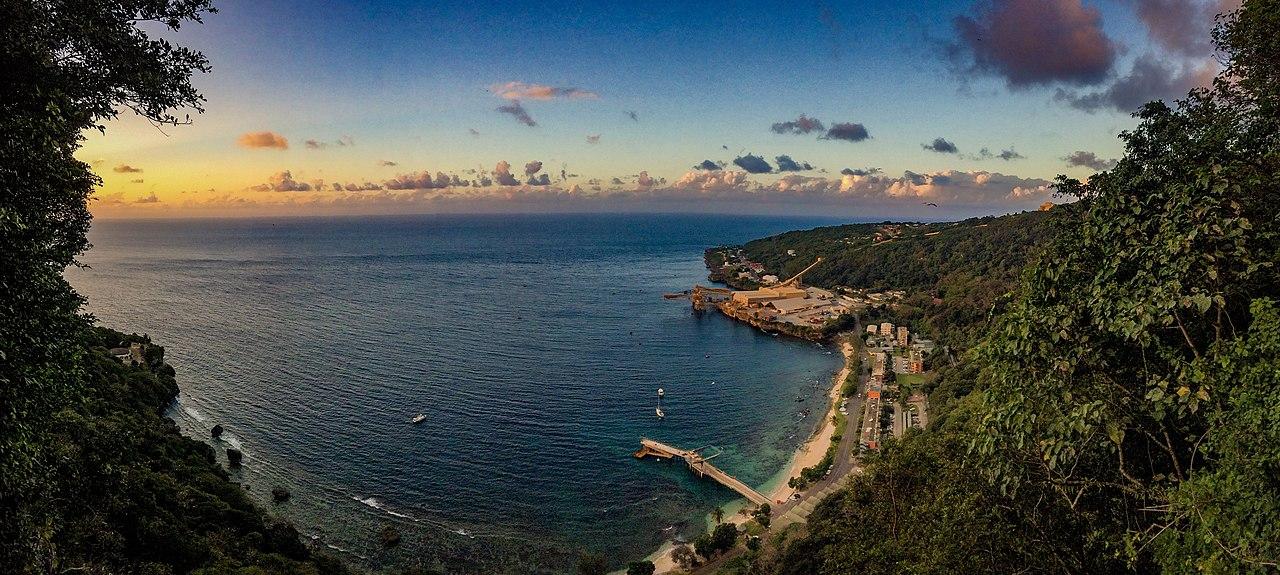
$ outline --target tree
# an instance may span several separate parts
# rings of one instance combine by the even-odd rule
[[[697,556],[694,551],[688,544],[681,544],[673,548],[671,552],[672,560],[683,568],[688,569],[692,568],[698,565],[698,561]]]
[[[150,36],[138,26],[149,21],[172,30],[213,10],[207,0],[109,0],[86,2],[0,0],[0,67],[5,73],[0,86],[0,248],[0,406],[0,494],[0,563],[5,564],[48,564],[47,526],[39,505],[51,468],[39,437],[48,426],[49,417],[74,398],[83,375],[79,370],[85,321],[79,314],[81,301],[61,275],[88,246],[86,234],[91,219],[86,202],[100,179],[73,156],[88,129],[99,129],[121,109],[130,110],[158,124],[179,124],[178,109],[200,110],[202,98],[189,81],[192,74],[210,69],[201,54]]]
[[[656,567],[652,561],[646,560],[630,562],[626,572],[627,575],[654,575]]]
[[[716,524],[722,523],[724,512],[721,507],[717,507],[713,509],[712,516]]]
[[[603,556],[596,554],[582,553],[577,563],[576,569],[577,575],[606,575],[608,572],[607,562]]]
[[[769,527],[771,519],[771,508],[770,504],[766,502],[761,504],[753,513],[752,516],[761,526],[767,529]]]
[[[716,552],[723,552],[732,549],[736,542],[739,533],[736,526],[731,523],[725,523],[717,526],[713,531],[711,537],[713,546]]]
[[[1273,429],[1256,410],[1256,401],[1272,396],[1277,379],[1275,370],[1261,379],[1252,372],[1269,341],[1270,305],[1280,294],[1280,207],[1274,199],[1280,180],[1280,38],[1280,1],[1254,0],[1220,21],[1213,35],[1227,67],[1209,89],[1197,89],[1173,106],[1153,101],[1136,113],[1140,125],[1122,135],[1127,151],[1115,168],[1082,182],[1060,177],[1058,191],[1081,198],[1073,220],[1026,272],[1021,287],[981,351],[985,389],[972,451],[1004,493],[1034,492],[1046,495],[1065,517],[1088,522],[1081,558],[1116,556],[1137,570],[1158,566],[1175,573],[1202,570],[1229,572],[1263,571],[1280,561],[1280,541],[1271,527],[1280,523],[1275,482],[1260,481],[1259,471],[1280,456],[1275,445],[1251,440],[1271,436]],[[1062,570],[1081,570],[1087,563],[1063,564]]]

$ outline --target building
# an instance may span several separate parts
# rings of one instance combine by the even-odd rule
[[[909,344],[909,329],[905,326],[898,326],[896,332],[896,336],[898,346],[907,347]]]
[[[909,373],[916,374],[924,372],[923,353],[919,350],[914,349],[910,352],[909,359]]]
[[[780,279],[775,275],[769,274],[761,277],[761,282],[765,284],[770,285],[778,283]]]
[[[914,349],[926,354],[931,352],[936,348],[935,343],[931,340],[917,338],[915,342],[910,346]]]
[[[809,310],[826,304],[821,300],[805,298],[786,298],[788,299],[774,300],[766,303],[765,307],[776,309],[780,314],[793,314]]]
[[[878,331],[878,325],[872,324],[866,326],[866,332],[873,335],[876,335]]]
[[[884,322],[880,324],[879,333],[882,337],[892,337],[894,332],[894,325],[889,322]]]
[[[778,286],[774,287],[765,287],[755,290],[735,291],[732,296],[733,302],[740,305],[762,305],[772,301],[793,298],[804,298],[806,294],[805,290],[791,286]]]

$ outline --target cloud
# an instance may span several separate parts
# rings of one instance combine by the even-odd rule
[[[771,131],[777,134],[797,134],[795,135],[808,134],[816,131],[820,132],[826,129],[821,121],[815,118],[810,118],[802,113],[796,120],[774,123],[771,127]]]
[[[871,167],[863,169],[852,169],[846,167],[840,171],[841,174],[847,176],[865,176],[877,174],[882,172],[881,168],[877,167]]]
[[[833,140],[841,140],[855,142],[863,141],[871,137],[863,124],[857,123],[838,123],[831,126],[827,133],[820,139]]]
[[[722,194],[728,192],[745,192],[756,186],[748,177],[748,173],[732,170],[718,171],[689,171],[672,184],[672,190],[696,192],[700,194]]]
[[[977,11],[971,16],[957,16],[953,21],[958,40],[947,48],[956,70],[967,75],[984,75],[1002,78],[1008,87],[1016,89],[1055,84],[1095,85],[1105,81],[1115,62],[1117,48],[1103,30],[1101,15],[1096,8],[1087,7],[1079,0],[990,0],[976,3]]]
[[[733,159],[733,163],[750,173],[754,174],[771,173],[773,170],[772,166],[765,161],[764,158],[750,154]]]
[[[312,191],[312,187],[309,183],[295,181],[290,171],[285,170],[270,176],[267,183],[254,186],[251,189],[255,191],[263,192],[267,191],[286,192],[299,192]]]
[[[353,183],[341,184],[336,182],[332,184],[333,191],[361,192],[359,191],[378,191],[383,189],[383,186],[370,182],[366,182],[362,184]]]
[[[1194,0],[1131,0],[1139,18],[1148,29],[1148,34],[1154,42],[1166,50],[1186,57],[1206,58],[1212,55],[1211,32],[1216,14],[1226,12],[1238,7],[1240,2],[1206,2]]]
[[[1069,165],[1067,166],[1078,167],[1087,167],[1097,171],[1107,170],[1113,168],[1116,164],[1116,160],[1099,158],[1094,152],[1084,151],[1077,151],[1062,159]]]
[[[304,142],[305,148],[312,150],[320,150],[329,148],[330,146],[345,147],[354,146],[354,141],[352,137],[348,135],[344,135],[333,143],[320,141],[313,139],[309,139]]]
[[[539,175],[529,175],[528,179],[526,183],[532,186],[549,186],[551,183],[549,175],[544,173]]]
[[[504,160],[497,163],[492,173],[497,184],[503,186],[518,186],[519,182],[511,172],[511,165]]]
[[[382,186],[389,190],[412,190],[443,189],[457,187],[454,182],[461,182],[458,178],[442,172],[437,172],[434,177],[428,170],[400,175],[383,182]]]
[[[471,136],[479,137],[481,134],[479,131],[474,128],[469,128],[468,131]]]
[[[526,175],[532,175],[537,173],[541,170],[543,166],[543,162],[535,160],[527,163],[524,169]]]
[[[939,153],[956,154],[959,150],[955,144],[943,138],[939,137],[934,139],[931,143],[921,145],[923,149]]]
[[[288,149],[288,140],[283,136],[270,131],[264,131],[262,132],[254,132],[242,134],[237,140],[237,144],[242,147],[252,149],[267,148],[283,150]]]
[[[510,115],[523,124],[530,127],[535,127],[537,124],[528,113],[519,101],[513,101],[507,104],[497,107],[498,112]]]
[[[1190,63],[1176,64],[1164,60],[1152,54],[1145,54],[1136,59],[1128,74],[1119,78],[1104,90],[1082,94],[1061,89],[1056,92],[1054,99],[1065,102],[1078,109],[1092,113],[1104,109],[1109,109],[1125,113],[1133,112],[1149,101],[1160,99],[1174,99],[1185,96],[1192,88],[1210,85],[1217,70],[1213,60],[1202,61],[1198,66]]]
[[[490,89],[494,94],[504,99],[515,101],[524,100],[539,100],[543,101],[557,99],[595,99],[599,97],[597,93],[574,87],[558,87],[536,84],[527,84],[523,82],[510,82],[503,84],[494,84]]]
[[[398,165],[398,163],[393,161],[385,160],[381,160],[378,162],[378,166],[385,167],[393,167]]]
[[[638,122],[638,116],[636,111],[624,111],[625,114],[633,121]]]
[[[598,144],[600,140],[601,136],[599,133],[594,135],[586,135],[586,142],[589,144]]]
[[[140,173],[144,171],[140,168],[137,168],[127,164],[121,164],[114,167],[113,171],[117,173]]]
[[[146,196],[145,196],[134,201],[135,204],[140,204],[159,203],[160,201],[154,192],[153,192]]]
[[[813,166],[806,162],[797,162],[787,155],[781,155],[774,158],[778,166],[778,171],[783,172],[807,171],[814,169]]]
[[[1024,156],[1012,149],[1007,149],[1001,151],[997,156],[998,158],[1003,160],[1008,161],[1019,159],[1025,159],[1025,156]]]
[[[403,180],[414,182],[412,189],[347,191],[346,184],[339,191],[331,184],[320,193],[243,196],[226,195],[189,199],[173,208],[191,212],[313,214],[339,213],[512,212],[536,212],[701,211],[721,213],[816,214],[853,214],[876,217],[904,217],[942,213],[922,206],[925,202],[939,204],[949,216],[989,214],[1036,208],[1053,194],[1050,181],[982,171],[905,172],[899,177],[848,174],[835,178],[786,173],[771,183],[759,183],[743,170],[691,170],[670,184],[645,172],[630,177],[635,186],[623,186],[623,178],[616,178],[614,189],[600,189],[600,180],[588,181],[587,186],[521,185],[490,188],[467,186],[465,181],[443,174],[401,176]],[[124,208],[125,200],[118,194],[99,198],[97,205]]]
[[[719,170],[724,168],[723,162],[715,162],[709,159],[707,159],[692,167],[695,170]]]

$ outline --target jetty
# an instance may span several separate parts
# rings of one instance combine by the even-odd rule
[[[738,493],[756,505],[769,503],[769,499],[765,496],[741,481],[731,476],[708,462],[719,454],[705,458],[701,453],[706,447],[689,450],[683,449],[654,440],[646,438],[640,438],[640,449],[633,454],[637,458],[653,457],[670,460],[677,458],[682,459],[693,472],[697,473],[699,477],[708,477]]]

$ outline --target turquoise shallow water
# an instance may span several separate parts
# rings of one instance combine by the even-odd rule
[[[289,486],[294,500],[274,508],[322,544],[374,568],[417,563],[517,571],[538,563],[563,568],[577,548],[606,554],[614,564],[646,555],[666,539],[696,535],[708,510],[734,499],[728,490],[695,479],[681,467],[631,458],[642,434],[689,447],[712,445],[724,451],[716,464],[753,485],[767,481],[818,423],[802,411],[818,408],[841,356],[815,344],[771,337],[712,313],[694,315],[686,301],[660,298],[704,280],[703,248],[834,221],[663,215],[543,215],[193,221],[96,222],[90,236],[95,246],[82,260],[92,267],[66,273],[104,325],[148,334],[166,347],[184,392],[171,414],[190,435],[204,439],[215,422],[229,430],[219,448],[237,444],[246,454],[246,467],[234,476],[266,503],[272,485]],[[406,544],[383,551],[376,534],[385,524],[400,528]],[[656,421],[653,411],[657,387],[666,389],[666,420]],[[429,416],[420,426],[406,424],[419,411]]]

